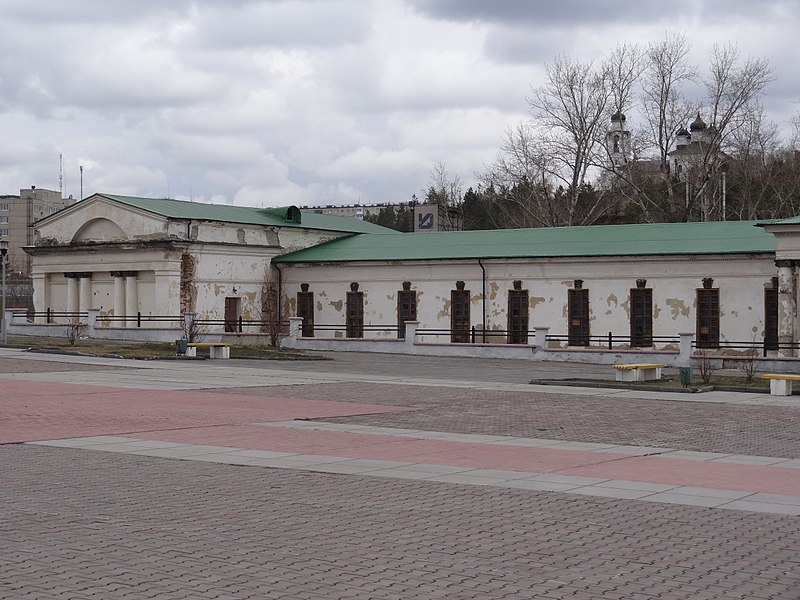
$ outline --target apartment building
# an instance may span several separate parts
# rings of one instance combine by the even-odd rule
[[[13,272],[30,273],[30,257],[21,249],[25,246],[30,246],[34,244],[33,225],[37,220],[54,213],[76,201],[71,198],[62,198],[62,194],[58,191],[37,188],[33,186],[29,189],[20,189],[19,195],[0,195],[0,238],[9,241],[9,269]]]

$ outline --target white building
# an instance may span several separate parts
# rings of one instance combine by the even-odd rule
[[[763,224],[752,222],[682,223],[402,234],[354,219],[302,213],[296,208],[256,209],[99,194],[40,221],[32,255],[36,311],[65,312],[95,310],[113,326],[135,314],[173,316],[192,312],[205,319],[260,319],[266,286],[272,286],[289,314],[305,318],[304,336],[377,339],[403,336],[403,322],[416,321],[436,342],[528,344],[534,328],[548,328],[555,345],[581,347],[611,333],[619,347],[667,348],[679,333],[694,332],[699,346],[713,348],[731,343],[764,343],[771,349],[797,342],[797,267],[800,263],[800,218]]]
[[[262,289],[276,274],[270,267],[270,259],[284,252],[300,249],[354,233],[387,231],[381,227],[355,219],[302,213],[296,208],[261,209],[101,194],[96,194],[37,223],[34,246],[27,248],[33,262],[34,305],[37,312],[82,312],[96,308],[102,316],[124,326],[123,318],[191,313],[205,319],[224,319],[229,324],[240,317],[256,320],[260,318]]]

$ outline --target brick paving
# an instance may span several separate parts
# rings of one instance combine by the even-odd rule
[[[654,507],[633,501],[564,496],[560,494],[335,475],[188,462],[31,446],[0,446],[0,515],[0,598],[107,598],[226,598],[232,600],[252,598],[517,599],[797,599],[800,586],[800,522],[798,518],[670,505]]]
[[[800,517],[757,512],[482,485],[379,477],[353,472],[333,473],[229,464],[6,442],[0,452],[0,599],[70,599],[284,598],[289,599],[506,599],[667,600],[800,599]],[[23,422],[49,438],[136,430],[153,439],[166,429],[193,440],[225,432],[219,443],[245,442],[254,421],[297,418],[424,430],[667,447],[687,450],[800,459],[798,407],[716,404],[526,392],[353,382],[241,388],[227,382],[205,392],[169,391],[169,370],[140,369],[142,378],[156,378],[164,390],[71,388],[24,378],[25,373],[81,371],[86,380],[109,367],[87,362],[30,361],[0,358],[0,372],[22,374],[17,379],[0,379],[0,429],[6,441],[30,440],[31,430],[20,432]],[[758,472],[787,473],[776,481],[795,486],[798,470],[767,466]],[[379,414],[374,411],[403,407],[414,410]],[[732,476],[748,471],[729,464]],[[197,363],[198,374],[212,371]]]
[[[718,404],[661,400],[627,399],[574,395],[476,390],[414,386],[395,386],[356,382],[300,386],[237,389],[229,391],[244,395],[272,394],[307,399],[345,400],[415,408],[411,411],[323,419],[329,422],[366,424],[387,427],[609,443],[630,445],[663,446],[709,452],[748,454],[792,458],[800,457],[800,427],[797,409],[768,406]]]

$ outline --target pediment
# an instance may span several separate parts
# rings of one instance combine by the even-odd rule
[[[133,240],[167,235],[167,219],[108,199],[100,195],[93,195],[35,224],[36,236],[45,245],[57,245],[93,242],[107,242]]]
[[[120,241],[128,240],[128,237],[119,225],[110,219],[101,217],[92,219],[84,224],[76,233],[72,238],[71,243],[79,243],[91,241],[97,242]]]

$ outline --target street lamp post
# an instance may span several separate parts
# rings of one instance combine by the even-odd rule
[[[6,302],[6,260],[9,242],[6,240],[0,240],[0,269],[2,272],[2,313],[0,313],[0,323],[1,341],[3,345],[7,344]]]

